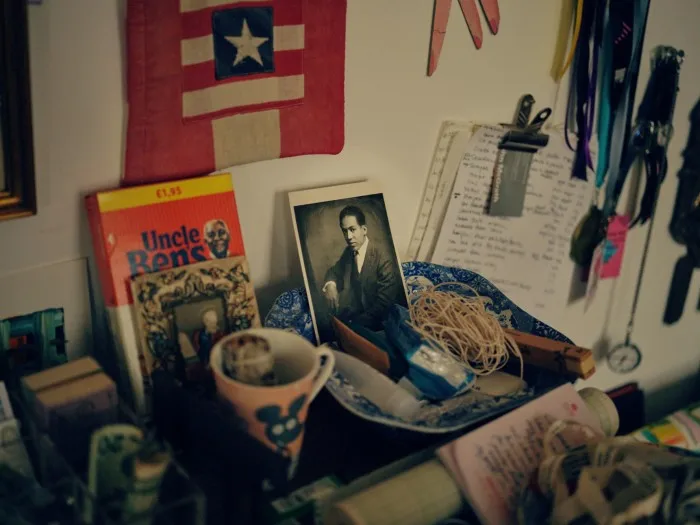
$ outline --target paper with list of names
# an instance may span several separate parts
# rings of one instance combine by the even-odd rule
[[[568,257],[571,235],[590,202],[592,187],[585,182],[571,179],[572,152],[567,148],[562,136],[551,132],[548,146],[536,153],[533,159],[527,186],[524,211],[522,217],[494,217],[487,214],[487,204],[498,153],[498,144],[503,132],[499,127],[482,126],[476,129],[464,150],[456,153],[462,157],[440,233],[431,259],[433,263],[469,269],[487,278],[522,309],[546,322],[566,305],[570,287],[570,280],[574,267]]]

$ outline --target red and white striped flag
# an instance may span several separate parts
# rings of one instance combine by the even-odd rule
[[[135,184],[188,177],[247,162],[312,153],[338,153],[344,144],[344,68],[346,0],[127,0],[127,63],[128,123],[124,184]]]
[[[304,29],[301,0],[277,0],[261,2],[220,0],[179,0],[182,23],[181,60],[183,71],[182,113],[185,120],[204,116],[215,117],[269,109],[276,109],[302,103],[304,98]]]

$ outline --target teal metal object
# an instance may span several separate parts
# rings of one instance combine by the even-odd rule
[[[0,375],[3,380],[8,373],[18,376],[24,375],[65,363],[67,359],[63,308],[52,308],[40,312],[14,317],[0,321]]]

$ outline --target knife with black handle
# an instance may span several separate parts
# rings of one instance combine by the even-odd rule
[[[686,254],[679,258],[675,265],[663,320],[665,324],[672,324],[678,321],[682,317],[693,273],[696,268],[700,267],[700,257],[691,255],[690,250]]]
[[[687,253],[677,260],[672,279],[664,315],[664,324],[672,324],[676,322],[682,317],[693,273],[696,268],[700,268],[700,100],[691,112],[690,119],[691,123],[687,144],[683,154],[683,165],[678,173],[679,181],[676,200],[669,229],[672,236],[675,241],[687,247]],[[697,309],[700,310],[700,302]]]

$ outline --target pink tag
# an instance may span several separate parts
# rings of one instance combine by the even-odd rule
[[[601,264],[598,270],[598,273],[601,279],[617,278],[620,275],[627,233],[629,228],[629,217],[625,216],[615,216],[611,220],[608,226],[606,239],[603,241],[601,251]]]

